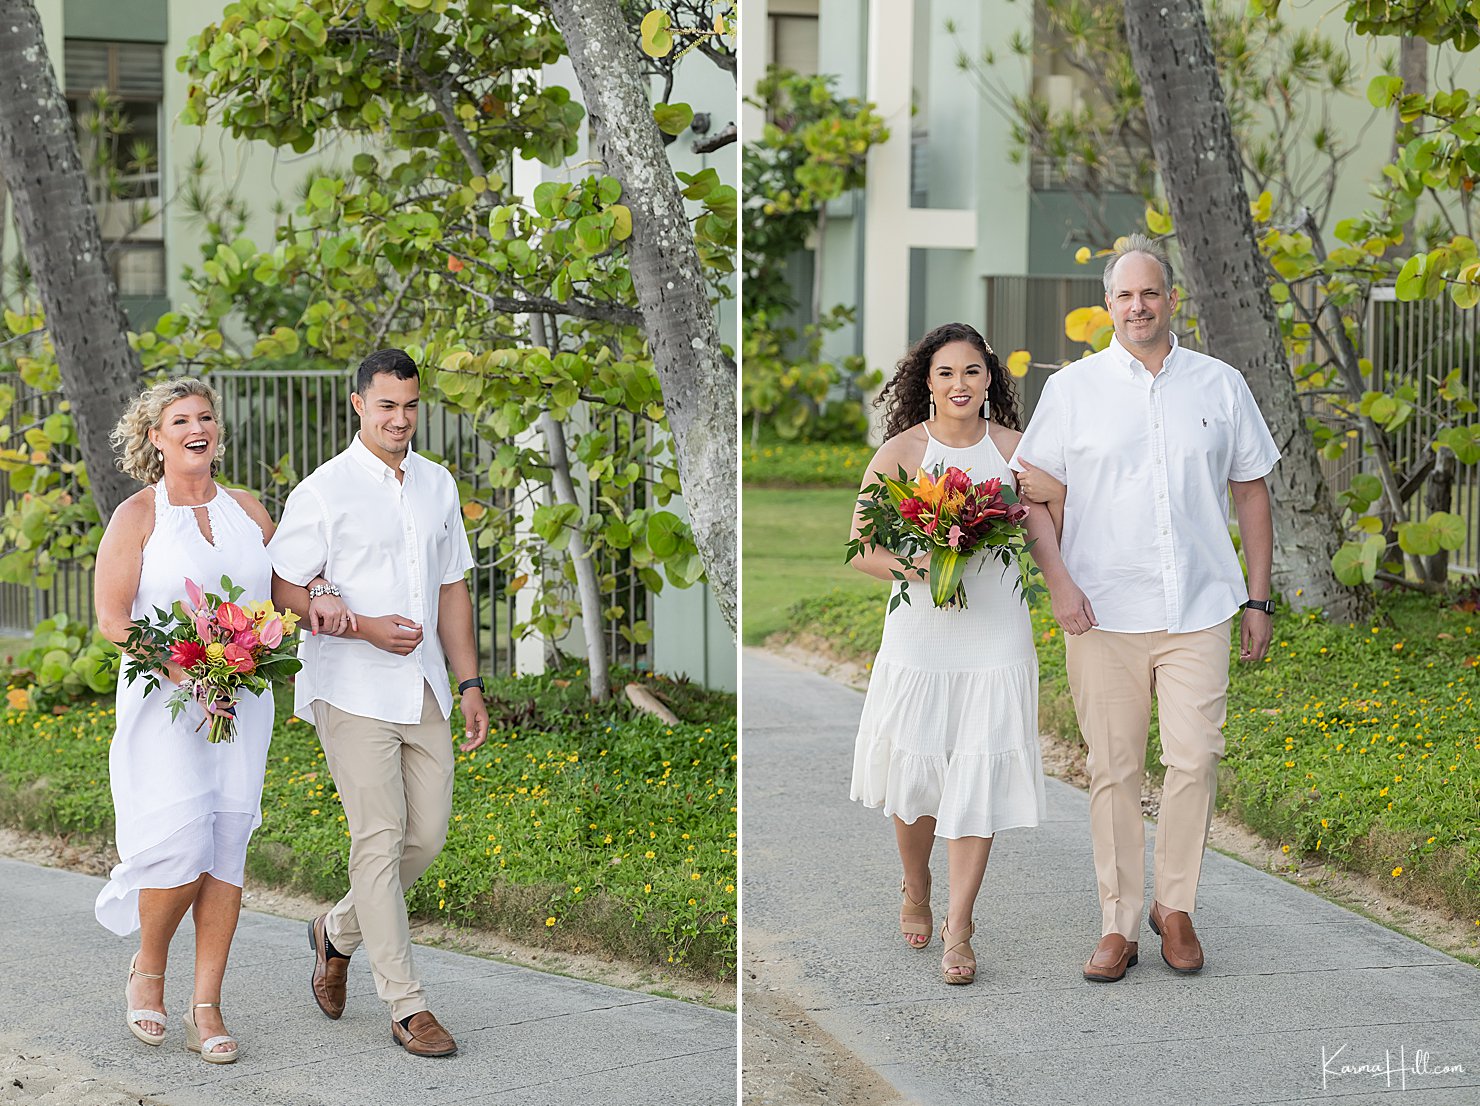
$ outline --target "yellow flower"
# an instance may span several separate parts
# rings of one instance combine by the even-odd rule
[[[553,916],[548,916],[545,921],[545,927],[552,927],[556,925],[556,918]]]
[[[438,883],[439,889],[446,889],[446,879],[439,879]]]
[[[644,885],[644,893],[651,893],[651,884],[649,883]],[[1480,924],[1478,921],[1477,924]]]
[[[209,659],[214,661],[218,661],[222,659],[224,655],[224,645],[219,642],[213,642],[206,647],[206,652]]]
[[[1396,878],[1400,876],[1403,872],[1403,868],[1399,866],[1393,869],[1391,873],[1392,877]]]

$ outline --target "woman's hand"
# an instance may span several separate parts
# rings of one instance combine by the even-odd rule
[[[347,630],[358,630],[358,623],[355,615],[339,596],[326,593],[310,601],[307,621],[312,634],[323,633],[333,636],[340,636]]]
[[[1021,498],[1034,502],[1046,504],[1062,501],[1066,494],[1066,486],[1061,482],[1042,470],[1037,468],[1024,458],[1019,457],[1019,461],[1024,467],[1024,471],[1017,474],[1018,491]]]

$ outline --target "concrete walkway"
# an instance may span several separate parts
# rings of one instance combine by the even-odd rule
[[[432,948],[417,948],[416,959],[439,1019],[454,1033],[461,1050],[453,1059],[413,1058],[391,1043],[388,1008],[378,1000],[365,956],[352,961],[346,1015],[336,1023],[320,1014],[309,993],[310,952],[304,923],[244,911],[226,979],[226,1024],[241,1040],[241,1058],[233,1065],[208,1065],[184,1048],[180,1018],[189,1000],[192,944],[188,917],[176,938],[166,992],[170,1037],[157,1049],[133,1041],[122,1021],[124,975],[135,941],[117,938],[95,923],[92,904],[103,881],[93,877],[0,859],[0,1043],[10,1052],[90,1065],[98,1079],[167,1106],[382,1106],[574,1106],[671,1103],[727,1106],[735,1101],[736,1019],[729,1013]],[[8,1074],[2,1102],[17,1101]]]
[[[881,812],[848,802],[853,743],[863,695],[763,652],[748,650],[744,656],[743,835],[745,986],[788,993],[818,1025],[912,1101],[928,1105],[970,1102],[1032,1106],[1340,1102],[1480,1104],[1480,971],[1287,883],[1215,853],[1206,858],[1196,920],[1209,965],[1197,976],[1177,976],[1160,959],[1158,938],[1143,928],[1140,963],[1118,984],[1087,984],[1079,972],[1100,934],[1085,793],[1049,779],[1048,820],[1037,829],[1004,832],[995,844],[976,915],[977,983],[951,988],[939,979],[939,938],[923,952],[910,951],[897,932],[899,872],[891,828]],[[945,849],[937,848],[933,868],[937,922],[945,911]]]

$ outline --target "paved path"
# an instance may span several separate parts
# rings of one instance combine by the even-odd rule
[[[1141,962],[1120,984],[1087,984],[1079,971],[1100,934],[1085,794],[1049,779],[1047,822],[1035,830],[1005,831],[996,842],[976,915],[979,976],[974,986],[949,987],[939,980],[939,938],[924,952],[911,951],[897,934],[898,870],[892,831],[881,813],[847,801],[861,694],[758,650],[744,655],[743,838],[745,985],[788,992],[815,1022],[912,1101],[930,1106],[968,1102],[1048,1106],[1339,1102],[1447,1106],[1480,1105],[1480,971],[1240,862],[1210,852],[1204,867],[1197,921],[1209,964],[1199,976],[1179,977],[1164,964],[1149,926],[1141,934]],[[936,910],[944,910],[945,857],[937,848],[933,869]],[[1381,1067],[1384,1074],[1341,1074],[1343,1065]]]
[[[227,1025],[243,1042],[236,1064],[209,1066],[184,1049],[180,1015],[189,999],[190,921],[177,934],[166,992],[170,1021],[168,1042],[156,1049],[134,1041],[123,1024],[123,982],[134,942],[108,934],[92,917],[101,879],[0,859],[0,1046],[90,1064],[100,1079],[169,1106],[493,1106],[731,1105],[735,1100],[736,1019],[728,1013],[437,949],[417,948],[416,959],[438,1015],[459,1040],[460,1054],[450,1059],[413,1058],[391,1043],[388,1008],[377,999],[366,958],[352,961],[346,1014],[338,1023],[325,1019],[313,1004],[308,989],[310,952],[304,923],[244,911],[227,974]]]

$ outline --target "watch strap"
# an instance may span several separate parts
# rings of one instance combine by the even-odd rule
[[[481,676],[476,676],[460,682],[457,689],[460,694],[471,688],[475,687],[481,691],[485,690],[484,682]]]

